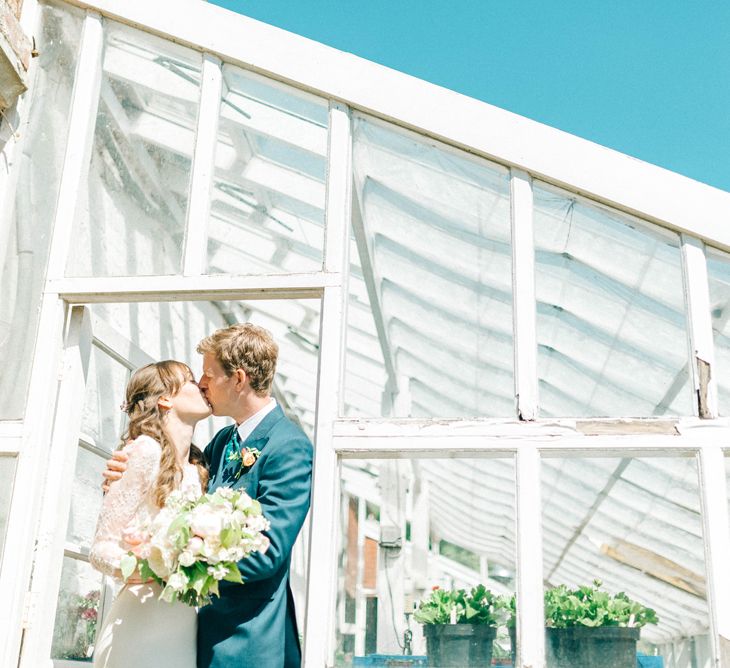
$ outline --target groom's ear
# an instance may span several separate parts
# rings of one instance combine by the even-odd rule
[[[247,375],[244,370],[239,368],[235,370],[233,374],[235,381],[235,385],[237,390],[243,390],[245,384],[247,380]]]

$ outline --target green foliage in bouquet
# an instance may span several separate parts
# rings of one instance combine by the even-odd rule
[[[508,598],[493,593],[483,585],[478,585],[469,592],[463,589],[455,589],[449,590],[434,588],[429,598],[421,602],[414,616],[415,621],[422,624],[447,624],[451,623],[453,609],[456,623],[498,626],[504,623],[508,615],[509,603]]]
[[[593,586],[583,586],[576,589],[569,589],[566,585],[561,585],[545,591],[544,598],[546,627],[563,628],[578,626],[595,627],[603,626],[641,627],[647,624],[658,624],[658,619],[654,610],[632,600],[623,592],[613,595],[601,589],[602,584],[601,580],[594,580]]]

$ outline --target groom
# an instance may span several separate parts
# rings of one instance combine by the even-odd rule
[[[288,581],[291,551],[309,508],[311,486],[312,446],[306,435],[286,417],[270,394],[278,355],[278,347],[267,330],[247,322],[218,330],[200,342],[196,350],[203,355],[203,371],[199,385],[216,415],[232,417],[236,423],[220,430],[204,450],[210,474],[209,491],[225,486],[244,490],[260,502],[263,514],[270,522],[270,546],[264,554],[256,553],[238,563],[245,585],[220,581],[220,598],[200,609],[198,617],[197,662],[199,668],[296,668],[302,663],[292,592]],[[123,471],[126,466],[113,467]]]

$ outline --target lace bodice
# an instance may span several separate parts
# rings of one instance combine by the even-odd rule
[[[159,443],[150,437],[142,435],[124,448],[129,457],[126,470],[121,479],[113,483],[104,498],[89,556],[90,562],[93,567],[107,575],[118,577],[121,559],[132,547],[123,539],[126,531],[133,531],[137,527],[142,527],[160,511],[154,501],[152,491],[159,472],[161,449]],[[191,489],[197,494],[202,494],[198,471],[196,465],[187,463],[183,468],[183,475],[180,487],[184,492]]]

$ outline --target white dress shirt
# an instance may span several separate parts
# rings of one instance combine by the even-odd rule
[[[242,443],[252,434],[255,429],[271,411],[275,408],[277,404],[276,400],[272,397],[269,403],[240,424],[237,429]]]

